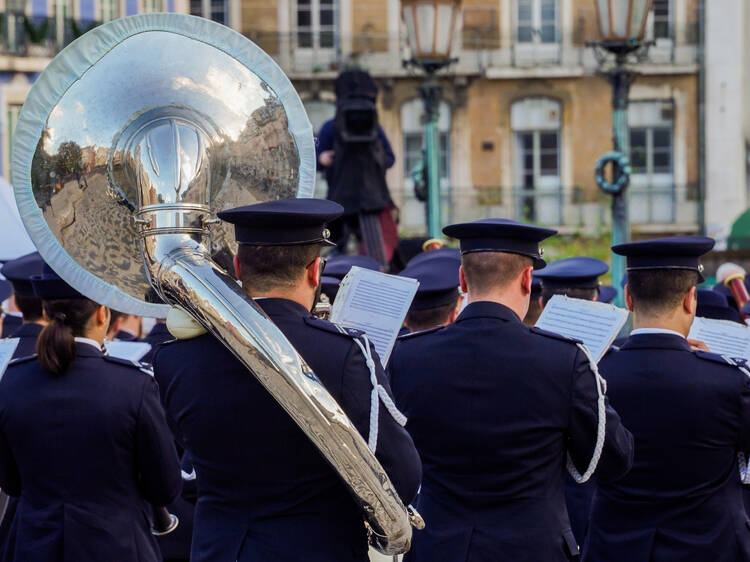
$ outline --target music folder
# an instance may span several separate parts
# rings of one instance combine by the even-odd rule
[[[19,338],[5,338],[0,340],[0,378],[1,378],[11,360],[20,340]]]
[[[419,285],[418,280],[383,273],[354,266],[342,281],[331,309],[330,320],[339,325],[364,331],[376,350],[383,366],[387,364],[397,336]]]
[[[620,308],[610,304],[572,298],[561,295],[554,295],[544,308],[537,322],[536,327],[580,340],[586,345],[595,361],[599,361],[607,351],[627,320],[629,313],[626,309]]]
[[[117,358],[138,362],[151,350],[151,345],[145,342],[112,340],[105,343],[105,347],[109,356],[115,357]]]
[[[700,317],[695,317],[687,338],[703,341],[711,352],[731,357],[735,357],[750,360],[750,327],[733,321],[711,319]]]

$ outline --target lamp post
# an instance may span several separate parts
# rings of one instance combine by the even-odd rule
[[[638,74],[626,66],[629,56],[648,48],[650,42],[642,41],[652,0],[595,0],[601,37],[599,41],[586,43],[594,48],[601,66],[608,60],[607,53],[614,55],[614,65],[601,71],[612,86],[613,130],[613,151],[606,153],[597,162],[595,176],[598,185],[604,192],[612,195],[612,245],[628,242],[630,238],[630,230],[627,188],[631,171],[629,160],[630,150],[627,111],[630,85]],[[625,257],[612,254],[612,284],[617,290],[616,305],[624,306],[623,292],[621,281],[625,272]],[[605,176],[606,165],[612,166],[612,182],[608,181]]]
[[[424,133],[427,184],[427,229],[429,238],[438,238],[442,236],[441,197],[439,170],[439,144],[438,129],[439,107],[442,90],[435,76],[438,71],[456,61],[451,56],[452,43],[461,10],[461,0],[401,0],[402,14],[406,27],[412,58],[404,62],[423,69],[427,78],[418,90],[424,105],[425,120]]]

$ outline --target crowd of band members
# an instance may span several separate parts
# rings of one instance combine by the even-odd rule
[[[685,338],[695,315],[742,321],[723,292],[696,289],[702,278],[699,259],[714,246],[709,238],[690,237],[650,240],[613,248],[628,259],[626,300],[635,328],[596,365],[580,342],[532,327],[544,306],[557,294],[590,300],[611,301],[613,291],[598,284],[608,265],[592,258],[572,258],[544,266],[539,245],[555,231],[500,219],[487,219],[444,229],[461,247],[418,252],[399,273],[421,282],[386,370],[375,356],[376,378],[406,417],[405,425],[386,408],[379,408],[376,453],[404,504],[414,503],[428,525],[415,533],[406,561],[708,561],[750,561],[750,527],[743,503],[744,458],[750,448],[750,382],[742,361],[715,355]],[[11,313],[4,316],[2,335],[20,338],[14,358],[0,381],[0,486],[10,497],[0,529],[0,560],[367,561],[368,541],[362,515],[343,482],[299,428],[232,353],[208,332],[176,340],[161,320],[142,338],[138,320],[94,303],[64,282],[36,253],[3,265],[22,323]],[[328,245],[326,225],[340,215],[341,207],[330,201],[297,199],[265,203],[224,211],[219,217],[235,225],[238,251],[230,267],[242,286],[291,342],[366,439],[371,423],[371,374],[360,347],[362,332],[340,328],[311,314],[320,289],[333,301],[339,283],[353,265],[380,270],[379,263],[362,256],[320,257]],[[145,339],[152,347],[141,363],[112,358],[102,351],[105,339]],[[166,506],[181,519],[176,532],[155,538],[150,505]],[[159,302],[154,291],[145,300]]]

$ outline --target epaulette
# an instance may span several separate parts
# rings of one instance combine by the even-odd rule
[[[355,338],[361,337],[365,332],[357,329],[344,327],[326,320],[321,319],[314,316],[305,317],[305,322],[311,326],[331,333],[348,336]]]
[[[605,357],[611,353],[620,351],[620,348],[617,346],[613,344],[605,351],[603,357]]]
[[[737,367],[746,367],[746,358],[731,357],[701,350],[696,350],[692,352],[698,357],[705,360],[711,361],[725,365],[729,365]]]
[[[121,358],[106,355],[102,357],[106,360],[106,361],[130,367],[139,369],[140,371],[153,377],[154,375],[153,370],[147,365],[139,362]]]
[[[30,355],[22,357],[18,357],[13,359],[8,363],[8,367],[17,365],[35,360],[37,358],[37,354],[35,353]]]
[[[402,341],[429,334],[434,333],[441,330],[445,328],[445,326],[437,326],[432,328],[421,331],[408,333],[398,337],[398,341]]]
[[[152,349],[156,350],[156,349],[182,341],[185,341],[174,337],[172,339],[160,342],[157,344],[152,346]]]
[[[529,328],[532,333],[555,339],[569,343],[578,344],[583,343],[581,340],[563,335],[561,334],[545,330],[534,326]]]

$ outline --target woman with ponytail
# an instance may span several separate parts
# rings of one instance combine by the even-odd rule
[[[32,281],[36,294],[42,299],[44,318],[48,323],[37,340],[37,355],[13,361],[0,380],[0,488],[17,499],[6,541],[2,545],[1,561],[70,562],[131,561],[159,562],[161,558],[151,527],[149,504],[167,505],[180,493],[181,479],[173,438],[167,426],[153,376],[140,365],[109,357],[102,350],[110,318],[110,310],[84,297],[48,269]]]

